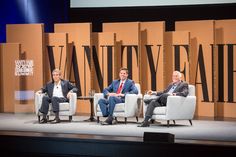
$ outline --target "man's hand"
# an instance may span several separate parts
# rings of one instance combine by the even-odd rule
[[[38,94],[42,94],[42,91],[40,90],[36,92]]]
[[[67,98],[70,99],[73,92],[69,92],[67,95]]]
[[[154,91],[150,90],[149,91],[148,90],[146,94],[150,95],[154,93],[152,92]]]
[[[125,95],[121,93],[120,94],[116,94],[117,97],[123,97]]]
[[[113,93],[109,93],[106,95],[110,96],[123,97],[125,95],[120,93],[120,94]]]
[[[109,93],[106,95],[111,96],[116,96],[116,93]]]

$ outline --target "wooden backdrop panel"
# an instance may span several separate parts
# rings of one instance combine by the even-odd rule
[[[7,38],[7,42],[10,43],[12,42],[21,44],[21,52],[19,58],[21,60],[32,61],[33,63],[33,75],[27,76],[17,76],[20,80],[20,88],[15,90],[19,92],[18,94],[23,97],[22,98],[23,100],[18,101],[17,99],[16,101],[15,112],[33,112],[34,110],[34,92],[38,90],[42,87],[43,83],[43,57],[42,57],[44,49],[44,25],[42,24],[15,24],[11,25],[7,25],[6,30]]]
[[[192,55],[191,60],[190,69],[194,69],[190,71],[190,77],[189,79],[191,84],[196,84],[196,90],[197,102],[196,115],[199,116],[215,117],[215,109],[213,95],[214,89],[213,91],[214,86],[213,62],[212,46],[214,43],[214,20],[204,20],[202,21],[183,21],[175,23],[176,31],[189,31],[191,36],[190,45],[190,51]]]
[[[123,56],[121,56],[121,65],[122,67],[126,67],[130,70],[129,77],[131,79],[138,83],[140,82],[140,72],[139,70],[140,64],[140,23],[138,22],[121,22],[119,23],[103,23],[103,32],[111,32],[116,34],[116,41],[121,42],[121,48],[120,48],[122,52],[119,53]],[[129,48],[126,46],[130,46]],[[132,55],[131,53],[132,50]]]
[[[167,76],[165,79],[165,85],[166,85],[172,81],[172,72],[175,70],[177,70],[181,72],[182,74],[182,80],[189,82],[190,61],[191,56],[191,52],[189,51],[190,43],[190,32],[186,31],[177,31],[173,32],[166,32],[165,35],[165,42],[164,46],[165,50],[164,56],[165,60],[165,64],[166,68],[165,69]],[[178,65],[179,65],[179,67],[175,67]]]
[[[8,112],[13,113],[15,108],[15,98],[14,100],[15,94],[15,89],[18,88],[19,88],[19,83],[20,82],[16,83],[15,68],[15,60],[17,60],[19,59],[20,49],[20,44],[18,43],[7,43],[5,44],[0,44],[0,88],[1,96],[0,98],[1,112]]]
[[[165,65],[164,54],[164,42],[165,22],[163,21],[159,22],[142,22],[140,23],[141,35],[141,65],[140,63],[141,79],[142,87],[143,91],[150,90],[150,89],[159,91],[164,89],[165,87],[165,78],[168,77],[165,72],[165,68],[164,63]]]
[[[73,56],[72,59],[75,58],[74,62],[68,63],[71,67],[73,70],[73,74],[71,74],[70,79],[70,80],[75,82],[78,89],[79,89],[79,93],[78,96],[81,95],[83,96],[88,95],[89,92],[92,87],[91,72],[91,56],[92,52],[91,45],[91,23],[68,23],[64,24],[56,24],[54,25],[54,29],[55,33],[68,33],[68,42],[73,45],[73,48],[69,49],[73,52],[68,52]],[[78,103],[77,112],[84,113],[88,113],[90,112],[89,107],[90,109],[89,101],[78,100]]]
[[[235,74],[236,68],[236,53],[235,55],[236,50],[236,29],[235,31],[236,24],[236,20],[217,20],[215,21],[216,37],[216,44],[215,48],[216,52],[216,60],[215,58],[216,66],[215,70],[216,76],[216,91],[215,98],[217,105],[217,116],[220,117],[225,117],[236,118],[236,72]],[[235,46],[228,46],[231,45],[234,44]],[[231,47],[232,51],[230,52]],[[222,78],[222,74],[223,72],[223,76]]]
[[[93,70],[92,74],[95,75],[92,77],[93,81],[93,86],[96,92],[102,92],[104,88],[109,86],[109,85],[114,79],[118,79],[119,78],[118,73],[121,66],[120,61],[120,54],[117,50],[117,46],[116,42],[115,33],[107,32],[103,32],[105,33],[93,33],[92,40],[93,38],[93,44],[96,48],[96,53],[93,53],[93,64],[92,68]]]
[[[56,63],[54,65],[55,67],[53,68],[57,68],[61,70],[63,79],[69,79],[69,72],[70,74],[68,63],[69,58],[72,58],[67,55],[69,55],[68,50],[68,35],[65,33],[46,33],[45,36],[45,45],[44,64],[44,83],[48,83],[47,82],[52,80],[51,75],[50,64]],[[50,55],[47,54],[51,53],[50,54]]]

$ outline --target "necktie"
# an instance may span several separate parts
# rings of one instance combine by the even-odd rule
[[[116,94],[120,94],[121,91],[123,86],[123,82],[122,82],[119,87],[116,93]]]

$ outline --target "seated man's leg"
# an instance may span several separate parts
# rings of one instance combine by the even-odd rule
[[[51,99],[47,96],[43,96],[42,100],[42,104],[39,110],[39,113],[40,111],[43,115],[43,119],[39,122],[43,123],[46,123],[47,121],[46,116],[48,112],[49,108],[49,104],[51,103]]]
[[[108,100],[109,105],[108,110],[109,114],[107,119],[101,124],[104,125],[111,125],[114,118],[113,117],[113,113],[115,106],[118,102],[119,103],[125,102],[123,100],[118,97],[112,96],[110,96]]]
[[[167,101],[167,97],[171,94],[165,93],[161,95],[157,101],[159,102],[161,106],[166,106]]]
[[[148,105],[152,100],[156,100],[160,97],[158,96],[156,96],[152,95],[151,97],[147,98],[144,97],[144,100],[143,100],[146,105]]]
[[[64,102],[68,101],[67,100],[66,98],[52,97],[52,100],[51,98],[53,112],[55,113],[55,119],[58,124],[60,122],[59,113],[59,103]]]
[[[149,126],[149,122],[148,122],[151,117],[152,117],[154,109],[157,107],[161,106],[159,102],[156,100],[152,100],[148,105],[145,115],[144,121],[140,124],[142,125],[139,125],[139,127],[148,127]]]
[[[145,118],[148,117],[149,119],[148,120],[152,117],[154,109],[157,107],[160,107],[161,106],[159,102],[155,100],[152,100],[148,106],[145,114]]]
[[[109,113],[108,112],[108,100],[103,98],[104,99],[100,99],[98,102],[98,103],[103,115],[103,117],[107,117]]]
[[[108,100],[109,104],[109,116],[113,117],[111,116],[113,116],[114,109],[116,105],[116,104],[125,102],[120,98],[118,97],[112,96],[108,98],[110,99]]]

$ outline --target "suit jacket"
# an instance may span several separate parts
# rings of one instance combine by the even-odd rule
[[[189,92],[188,83],[187,83],[183,81],[181,81],[177,86],[173,92],[174,94],[175,92],[177,96],[182,96],[186,97],[187,96]],[[155,95],[159,96],[164,93],[168,93],[168,91],[172,88],[173,84],[174,83],[170,83],[165,90],[161,92],[157,92],[157,94]]]
[[[138,94],[138,91],[135,85],[133,80],[128,79],[125,81],[125,85],[124,83],[122,91],[121,93],[125,95],[128,94]],[[120,79],[118,80],[114,80],[108,87],[103,90],[104,97],[107,97],[107,94],[110,93],[116,93],[119,87],[120,83]],[[124,100],[126,98],[124,97],[126,96],[120,98]]]
[[[75,93],[77,92],[77,88],[71,84],[68,80],[65,80],[61,79],[61,83],[62,91],[64,97],[67,98],[67,94],[70,92],[75,92]],[[42,88],[41,89],[43,93],[47,93],[50,99],[52,97],[53,93],[54,85],[54,81],[52,81],[48,83]]]

